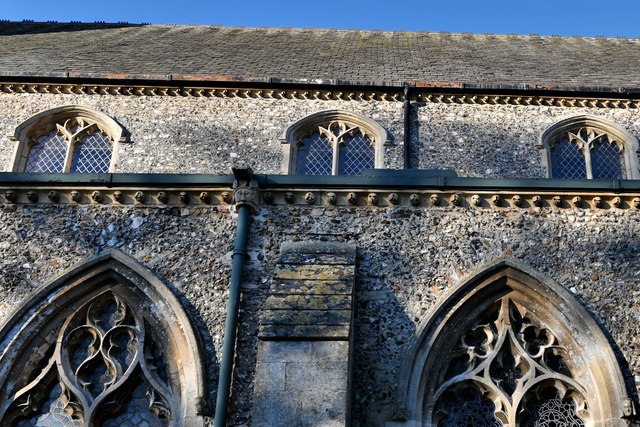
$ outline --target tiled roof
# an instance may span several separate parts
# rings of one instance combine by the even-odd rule
[[[458,34],[423,32],[385,32],[381,31],[243,28],[235,27],[58,23],[0,22],[0,76],[6,76],[139,76],[176,76],[207,79],[263,80],[275,79],[301,81],[332,80],[365,83],[427,82],[455,86],[460,84],[497,86],[504,85],[514,86],[523,85],[570,88],[640,88],[640,39],[589,37],[565,37],[524,35]]]

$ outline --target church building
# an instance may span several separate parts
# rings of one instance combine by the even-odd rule
[[[0,30],[0,426],[147,427],[456,427],[616,427],[640,425],[640,146],[640,39],[352,30],[3,21]]]

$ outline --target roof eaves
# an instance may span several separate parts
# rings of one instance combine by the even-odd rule
[[[76,83],[91,83],[97,81],[118,84],[125,82],[145,82],[150,85],[165,85],[171,82],[178,85],[183,84],[194,86],[199,83],[208,86],[218,83],[222,86],[226,84],[241,84],[245,86],[265,84],[287,87],[296,86],[317,86],[347,88],[352,87],[358,90],[366,90],[397,89],[408,85],[422,91],[435,90],[446,90],[487,92],[491,91],[508,92],[531,92],[552,94],[557,93],[623,94],[631,95],[640,94],[640,87],[573,86],[567,86],[551,84],[520,84],[431,81],[359,81],[335,79],[297,79],[274,77],[264,77],[251,75],[239,76],[235,75],[177,74],[142,74],[120,73],[92,73],[71,71],[37,72],[0,72],[0,81],[19,82],[24,84],[45,82],[50,83],[61,83],[65,81]]]

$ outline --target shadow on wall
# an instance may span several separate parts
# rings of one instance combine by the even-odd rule
[[[534,147],[538,137],[538,133],[528,133],[522,123],[514,121],[519,119],[514,115],[503,122],[485,123],[466,116],[448,116],[440,111],[431,115],[427,112],[422,117],[426,121],[420,122],[419,110],[424,107],[425,103],[416,103],[413,107],[416,114],[412,126],[417,134],[415,136],[418,146],[418,167],[424,169],[436,169],[449,168],[455,170],[459,176],[470,177],[505,178],[547,178],[546,170],[542,165],[542,152]]]
[[[415,341],[416,331],[415,325],[407,315],[405,306],[399,302],[387,276],[412,261],[394,251],[384,251],[376,252],[369,249],[359,247],[356,277],[353,363],[352,374],[352,426],[359,427],[382,425],[384,420],[393,418],[394,413],[402,410],[403,402],[397,402],[397,379],[400,366],[401,356],[406,350],[406,346]]]
[[[259,129],[247,130],[235,127],[230,123],[217,123],[214,118],[195,115],[185,115],[179,118],[162,118],[166,123],[150,129],[146,123],[161,119],[154,112],[153,116],[139,118],[127,117],[129,130],[132,134],[131,144],[121,144],[121,151],[116,169],[118,172],[137,173],[189,173],[228,174],[233,167],[251,167],[255,172],[281,174],[282,150],[277,140],[277,133],[263,135]],[[126,121],[122,115],[119,120]]]

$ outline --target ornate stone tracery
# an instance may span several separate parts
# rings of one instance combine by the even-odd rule
[[[459,425],[457,420],[476,417],[483,413],[484,423],[477,421],[472,425],[507,425],[515,419],[522,425],[523,419],[533,419],[535,425],[547,425],[543,422],[552,414],[558,414],[557,419],[573,420],[569,424],[557,422],[556,426],[580,426],[590,419],[585,397],[587,393],[580,384],[573,379],[567,356],[567,350],[549,330],[530,312],[506,295],[481,315],[462,336],[457,347],[452,350],[451,361],[441,384],[432,397],[436,402],[433,412],[434,425]]]
[[[114,172],[119,143],[126,141],[122,127],[111,118],[99,112],[77,105],[56,108],[41,112],[31,117],[19,125],[11,139],[17,142],[12,165],[12,172],[42,172],[55,173],[64,172],[97,173]]]
[[[398,381],[408,385],[399,401],[407,410],[393,420],[392,426],[494,426],[553,427],[608,425],[626,426],[625,418],[633,413],[618,362],[601,327],[572,295],[562,287],[541,277],[515,261],[508,260],[499,262],[481,271],[450,292],[426,323],[405,372]]]
[[[47,425],[57,418],[65,418],[64,425],[92,425],[101,419],[102,426],[109,419],[136,417],[150,425],[165,426],[171,419],[170,403],[173,394],[169,383],[162,352],[152,334],[147,334],[145,321],[119,296],[110,290],[92,299],[66,320],[60,332],[51,358],[55,363],[48,362],[33,382],[17,392],[2,422],[8,425],[27,425]],[[38,402],[40,396],[54,397],[54,401]]]
[[[32,426],[124,427],[144,425],[152,427],[204,425],[199,415],[205,408],[203,370],[197,338],[174,297],[139,266],[131,263],[125,256],[116,252],[102,255],[64,276],[45,288],[19,310],[0,331],[0,425],[21,427]]]

